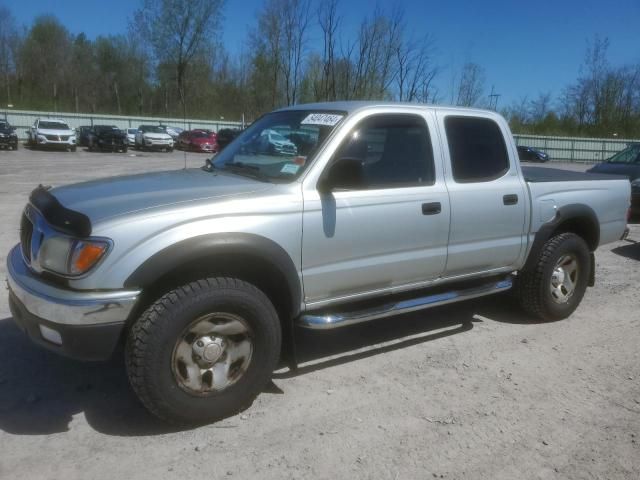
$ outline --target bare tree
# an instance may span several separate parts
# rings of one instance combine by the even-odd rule
[[[19,42],[19,35],[13,15],[7,8],[0,6],[0,74],[3,78],[6,95],[6,100],[7,104],[12,104],[11,93],[12,76],[16,73],[16,55]]]
[[[552,96],[550,92],[546,92],[544,93],[540,93],[537,98],[531,101],[529,105],[529,118],[534,122],[539,122],[543,121],[548,114],[552,111]]]
[[[336,52],[337,34],[340,23],[340,18],[337,13],[338,5],[338,0],[327,0],[320,3],[318,10],[318,22],[323,34],[322,74],[321,87],[321,94],[320,98],[324,100],[334,100],[337,98],[336,83]]]
[[[396,69],[395,80],[398,100],[411,102],[414,101],[426,102],[433,101],[435,92],[433,86],[433,82],[438,71],[432,60],[433,40],[428,34],[419,42],[404,41],[398,44],[396,48]]]
[[[301,79],[302,57],[306,42],[306,38],[310,17],[310,0],[282,0],[282,7],[283,31],[281,52],[282,56],[280,64],[283,73],[284,87],[287,105],[291,105],[297,103],[298,90],[300,86]]]
[[[456,103],[457,105],[470,107],[476,105],[482,96],[484,89],[485,76],[483,67],[473,62],[468,62],[463,66],[457,91],[457,98]]]
[[[223,0],[143,0],[142,7],[134,13],[134,24],[153,47],[157,62],[175,65],[176,82],[184,112],[186,112],[185,91],[185,76],[189,66],[198,53],[202,51],[206,44],[217,36],[220,30],[221,26]]]

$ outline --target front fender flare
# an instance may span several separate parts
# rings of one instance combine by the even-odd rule
[[[279,245],[273,241],[259,235],[243,233],[224,233],[203,235],[187,239],[165,248],[157,252],[142,263],[124,282],[124,288],[144,288],[152,284],[158,279],[185,264],[218,255],[229,256],[234,255],[258,258],[266,262],[283,276],[287,284],[291,299],[291,318],[296,317],[300,312],[302,301],[302,288],[299,275],[291,256]]]

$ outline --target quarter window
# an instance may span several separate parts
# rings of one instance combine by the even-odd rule
[[[414,115],[379,115],[364,120],[350,133],[347,139],[339,148],[334,158],[336,160],[346,158],[358,160],[362,166],[361,184],[352,186],[356,189],[366,189],[402,187],[424,185],[433,185],[435,178],[433,152],[429,132],[424,118]]]
[[[454,180],[459,183],[487,182],[503,176],[509,170],[509,162],[506,147],[502,133],[496,122],[486,118],[449,116],[445,120],[445,128],[447,136],[453,174]]]

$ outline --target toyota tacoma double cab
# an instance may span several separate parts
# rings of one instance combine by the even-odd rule
[[[345,102],[299,105],[263,115],[202,168],[146,173],[51,188],[40,186],[32,192],[21,219],[20,242],[8,254],[9,301],[15,322],[37,343],[65,355],[86,360],[102,360],[122,351],[131,386],[145,406],[158,417],[176,423],[203,423],[226,417],[248,406],[268,382],[281,360],[294,369],[296,328],[331,329],[383,318],[391,322],[399,314],[511,290],[529,316],[548,321],[566,318],[576,309],[595,276],[594,250],[625,235],[630,196],[628,179],[520,165],[516,146],[505,119],[490,111],[405,104]],[[294,149],[259,148],[266,132],[302,142]]]

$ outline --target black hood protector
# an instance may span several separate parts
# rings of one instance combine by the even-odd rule
[[[62,205],[54,195],[49,192],[49,187],[40,185],[32,191],[29,198],[30,203],[39,211],[47,222],[53,227],[63,233],[78,237],[87,237],[91,234],[92,228],[90,219],[85,215],[81,213],[67,208]]]

